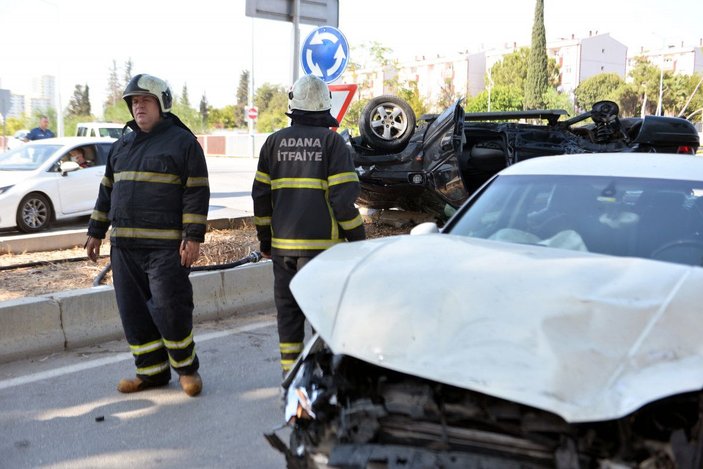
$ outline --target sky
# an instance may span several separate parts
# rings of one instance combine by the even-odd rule
[[[132,60],[132,74],[147,73],[166,79],[177,96],[186,84],[191,104],[196,108],[204,93],[210,105],[217,107],[233,104],[242,70],[253,70],[254,86],[269,83],[290,86],[293,72],[293,27],[291,23],[245,16],[245,0],[200,0],[196,2],[165,0],[0,0],[0,87],[19,94],[30,94],[32,78],[45,74],[58,76],[62,105],[66,107],[76,84],[89,85],[93,114],[101,116],[110,71],[114,60],[121,78],[125,62]],[[374,41],[392,50],[392,57],[402,60],[418,56],[450,56],[462,51],[475,52],[514,43],[530,45],[535,0],[430,0],[339,0],[339,28],[351,46],[349,61],[359,61],[364,46]],[[670,44],[700,46],[703,35],[703,0],[545,0],[545,27],[548,41],[563,37],[587,37],[589,32],[608,33],[633,51]],[[300,40],[304,41],[315,26],[301,25]]]

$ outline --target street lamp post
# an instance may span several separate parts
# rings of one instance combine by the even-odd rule
[[[662,111],[663,89],[663,77],[664,55],[662,48],[660,63],[660,71],[659,88],[659,92],[657,108],[656,113],[658,116],[662,115]]]
[[[662,115],[663,89],[663,83],[664,67],[665,59],[666,43],[666,39],[655,32],[651,32],[651,35],[656,36],[661,42],[660,57],[660,61],[659,68],[660,66],[659,89],[659,93],[657,107],[656,111],[656,115]]]
[[[57,137],[64,137],[64,125],[63,112],[61,100],[61,60],[58,53],[56,55],[56,67],[55,88],[54,92],[56,104],[57,128]],[[59,5],[47,0],[41,0],[42,2],[55,8],[57,17],[57,32],[56,37],[60,37],[62,31],[61,24],[61,13]]]

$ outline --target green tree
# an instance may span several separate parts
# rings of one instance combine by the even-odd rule
[[[525,89],[526,78],[531,48],[527,47],[523,47],[503,57],[502,60],[494,64],[490,70],[490,77],[494,85],[515,86],[521,90]],[[547,64],[548,82],[551,87],[556,88],[559,84],[559,68],[554,58],[548,58]],[[490,82],[487,76],[485,82]]]
[[[548,87],[546,41],[546,34],[544,24],[544,0],[536,0],[532,34],[532,40],[525,87],[525,109],[538,109],[544,107],[544,95]]]
[[[107,89],[106,98],[104,105],[105,108],[116,105],[121,100],[122,94],[124,87],[120,86],[117,69],[116,61],[113,59],[108,80],[108,85]]]
[[[358,125],[362,110],[368,102],[368,99],[358,99],[351,102],[340,125],[340,128],[349,130],[352,136],[360,136]]]
[[[288,98],[286,90],[282,86],[266,84],[257,89],[254,100],[255,105],[259,108],[259,116],[256,123],[256,129],[260,132],[271,132],[288,126],[288,118],[285,113],[288,111]]]
[[[443,86],[440,89],[439,95],[436,107],[443,110],[451,106],[458,98],[454,85],[452,78],[445,78]]]
[[[205,93],[203,93],[199,106],[201,119],[202,124],[204,128],[207,128],[208,124],[208,116],[209,112],[207,99]]]
[[[428,112],[428,106],[425,101],[421,98],[417,81],[412,80],[405,83],[397,92],[398,96],[407,102],[413,110],[416,116],[419,117]],[[356,116],[356,121],[357,123],[360,116]]]
[[[656,110],[659,92],[660,69],[652,64],[645,58],[638,57],[635,60],[635,64],[631,69],[629,74],[632,80],[632,84],[639,96],[640,107],[644,106],[644,110],[646,114],[654,114]]]
[[[243,106],[248,104],[249,88],[249,70],[243,70],[240,75],[239,83],[237,88],[236,95],[236,104]]]
[[[574,106],[568,94],[558,92],[556,89],[549,87],[544,96],[544,104],[546,109],[561,109],[566,110],[569,115],[575,115],[575,111]]]
[[[132,78],[132,70],[133,64],[131,58],[130,58],[125,62],[124,66],[123,81],[123,90],[128,85]]]
[[[187,85],[183,85],[182,94],[175,96],[171,112],[177,116],[181,121],[195,133],[202,133],[205,129],[199,111],[198,111],[190,106],[188,95]]]
[[[235,113],[236,107],[233,105],[228,105],[220,109],[216,108],[209,109],[208,116],[209,124],[212,128],[223,129],[232,129],[236,128],[235,121]]]
[[[691,113],[697,113],[693,116],[697,116],[695,120],[703,122],[703,76],[695,74],[690,77],[689,86],[689,94],[683,107],[679,109],[677,114],[686,117],[691,115]]]
[[[610,96],[613,101],[617,102],[620,108],[620,117],[631,117],[638,116],[640,112],[640,105],[638,93],[635,88],[630,84],[626,83],[621,86],[612,92]]]
[[[497,85],[492,87],[490,95],[491,105],[491,111],[517,111],[523,109],[524,91],[514,86]],[[477,95],[469,99],[465,105],[466,112],[486,112],[488,109],[488,90],[485,90]]]
[[[284,95],[287,103],[287,94],[284,88],[280,85],[276,85],[268,83],[265,83],[258,88],[257,87],[254,97],[254,105],[258,107],[259,114],[266,112],[273,101],[274,96],[279,95]]]
[[[85,114],[83,115],[91,115],[90,91],[89,87],[90,86],[86,83],[83,89],[83,92],[81,98],[81,105]]]
[[[84,87],[76,83],[72,97],[70,98],[67,110],[67,116],[91,116],[91,110],[89,96],[89,88],[87,84]]]
[[[368,92],[372,85],[367,77],[360,78],[358,72],[362,68],[360,64],[364,63],[370,68],[379,68],[384,71],[384,75],[394,77],[384,80],[384,93],[396,94],[401,85],[397,79],[398,61],[392,57],[393,50],[376,41],[372,41],[353,48],[353,55],[359,57],[359,61],[354,63],[348,68],[352,82],[358,83],[359,88],[358,92],[362,95]]]
[[[6,126],[6,135],[14,135],[14,133],[20,130],[26,129],[30,128],[30,122],[28,117],[25,114],[22,118],[14,117],[8,117],[5,122]]]
[[[699,108],[703,105],[703,98],[700,93],[702,84],[701,77],[697,75],[688,75],[676,74],[678,75],[668,76],[665,82],[665,92],[663,102],[666,115],[687,115],[686,110],[688,109],[692,111]],[[700,83],[701,85],[696,91],[696,86]]]
[[[108,122],[125,123],[133,119],[126,104],[121,98],[115,105],[110,105],[104,108],[104,120]]]
[[[615,73],[601,73],[588,78],[581,82],[574,91],[577,106],[582,110],[589,110],[595,102],[603,100],[614,100],[616,90],[625,85],[624,81],[620,76]]]
[[[179,103],[186,107],[190,107],[190,103],[189,98],[187,85],[188,84],[184,83],[181,94],[179,98]]]

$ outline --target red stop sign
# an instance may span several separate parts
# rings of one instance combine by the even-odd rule
[[[248,108],[247,109],[247,117],[252,120],[255,120],[258,116],[258,108],[253,106]]]

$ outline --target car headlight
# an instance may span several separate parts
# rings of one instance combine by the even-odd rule
[[[12,185],[7,185],[9,186],[0,187],[0,194],[2,194],[6,192],[11,188],[14,186]]]

